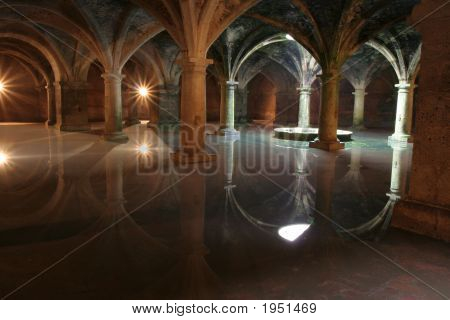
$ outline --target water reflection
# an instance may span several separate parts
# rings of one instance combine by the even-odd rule
[[[100,141],[79,141],[57,136],[48,139],[47,153],[30,158],[14,158],[15,168],[29,167],[26,177],[12,173],[11,180],[0,180],[0,194],[4,208],[0,215],[0,272],[5,275],[0,281],[0,293],[11,298],[110,298],[179,299],[224,298],[329,297],[327,292],[340,292],[338,298],[349,287],[367,297],[378,280],[371,279],[364,290],[352,284],[354,273],[347,274],[354,265],[362,266],[359,272],[377,273],[368,265],[377,260],[377,270],[384,270],[386,277],[393,277],[391,267],[362,252],[346,235],[379,238],[389,227],[393,206],[405,192],[410,149],[392,146],[393,150],[375,150],[375,161],[367,149],[355,147],[348,152],[333,154],[302,148],[277,148],[273,151],[290,159],[290,174],[268,176],[246,174],[238,164],[242,148],[248,148],[245,132],[239,140],[218,141],[222,161],[216,174],[208,175],[193,169],[183,173],[143,175],[138,169],[143,156],[167,164],[170,147],[161,143],[142,154],[135,151],[141,137],[131,144],[118,146]],[[29,279],[47,269],[47,274],[27,284]],[[390,191],[385,199],[386,189],[390,171]],[[391,165],[381,162],[393,154]],[[146,139],[156,145],[155,136]],[[348,263],[349,254],[353,260],[350,270]],[[390,278],[380,280],[380,286]],[[16,156],[21,152],[11,149]],[[273,295],[267,294],[274,287]]]
[[[407,144],[394,143],[390,145],[393,151],[392,156],[390,190],[387,194],[388,200],[382,209],[370,220],[355,227],[350,228],[345,231],[358,236],[369,236],[377,240],[381,239],[388,229],[390,225],[395,204],[402,198],[406,192],[406,183],[409,164],[409,150]],[[367,213],[371,211],[371,207],[367,205],[370,194],[360,172],[361,167],[361,148],[352,149],[350,169],[348,174],[344,177],[343,181],[347,182],[347,188],[349,183],[356,185],[356,189],[361,196],[360,203],[364,204],[364,209]]]

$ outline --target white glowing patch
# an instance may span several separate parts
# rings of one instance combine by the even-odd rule
[[[8,160],[8,155],[6,153],[2,152],[0,152],[0,165],[4,165],[7,164]]]
[[[4,90],[5,88],[5,87],[4,83],[0,82],[0,92]]]
[[[149,94],[149,90],[145,87],[140,87],[138,90],[139,95],[142,97],[147,97]]]
[[[292,242],[299,238],[306,230],[308,230],[311,225],[309,224],[299,224],[295,225],[291,225],[280,228],[278,232],[279,236],[280,236],[284,239],[289,241]]]
[[[292,41],[296,40],[294,38],[294,37],[289,34],[285,34],[287,35],[285,36],[287,40]]]
[[[138,147],[137,149],[140,154],[145,155],[149,153],[150,149],[150,148],[147,144],[143,144],[139,146]]]

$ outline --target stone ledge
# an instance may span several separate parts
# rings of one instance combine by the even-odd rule
[[[398,202],[394,208],[394,212],[392,222],[392,226],[401,229],[427,236],[445,241],[450,242],[450,209],[441,207],[437,207],[427,204],[410,200],[403,200]]]

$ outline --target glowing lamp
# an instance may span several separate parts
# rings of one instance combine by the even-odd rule
[[[144,87],[140,87],[138,90],[139,95],[142,97],[147,97],[149,95],[149,91],[148,88]]]
[[[8,160],[8,155],[6,153],[2,152],[0,152],[0,166],[3,165],[7,164]]]
[[[0,82],[0,92],[4,91],[5,87],[4,83],[2,82]]]
[[[149,153],[150,152],[150,148],[149,145],[145,144],[142,144],[137,147],[137,150],[140,154],[145,155]]]
[[[291,225],[280,228],[278,232],[279,236],[288,241],[292,242],[298,239],[304,232],[308,230],[311,225],[309,224],[298,224],[294,225]]]
[[[292,41],[296,40],[289,34],[285,34],[287,35],[285,36],[287,40]]]

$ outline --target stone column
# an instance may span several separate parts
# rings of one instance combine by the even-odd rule
[[[181,105],[180,143],[180,149],[177,153],[173,155],[173,159],[177,162],[201,162],[214,160],[215,157],[205,152],[205,137],[206,115],[206,68],[211,62],[211,60],[201,58],[183,57],[181,62],[183,71],[182,76]]]
[[[309,86],[304,86],[306,87],[301,87],[298,89],[300,93],[299,104],[299,108],[298,127],[303,128],[309,128],[310,126],[310,101],[312,92],[312,88]]]
[[[393,135],[389,137],[389,141],[407,142],[410,137],[410,134],[408,126],[410,113],[408,109],[410,105],[408,102],[411,88],[411,84],[404,82],[400,82],[402,83],[397,84],[398,92],[396,114],[395,131]]]
[[[173,84],[169,84],[160,89],[159,96],[159,125],[174,125],[179,123],[180,115],[180,89],[178,85]]]
[[[226,96],[224,108],[221,108],[221,128],[218,134],[225,136],[235,136],[240,134],[235,128],[235,92],[238,82],[230,81],[226,81]]]
[[[334,151],[346,148],[344,144],[337,139],[338,117],[339,91],[340,87],[340,74],[338,70],[333,70],[320,76],[322,83],[321,105],[319,123],[319,138],[309,144],[310,147],[320,149],[327,151]]]
[[[104,139],[110,141],[124,143],[128,141],[128,137],[123,132],[122,105],[122,84],[123,74],[117,73],[104,73],[102,76],[105,86],[105,126]]]
[[[353,128],[358,129],[364,129],[364,113],[365,101],[365,97],[367,94],[365,90],[365,88],[355,88],[355,92],[353,93],[354,97],[354,103],[353,124]]]
[[[87,106],[87,83],[80,81],[69,81],[65,82],[54,82],[57,126],[62,131],[68,131],[72,132],[83,131],[89,131],[88,113]]]
[[[57,123],[56,114],[55,93],[55,89],[53,84],[49,83],[48,83],[45,88],[46,88],[47,97],[48,115],[48,119],[46,123],[48,126],[52,126],[56,124]]]

